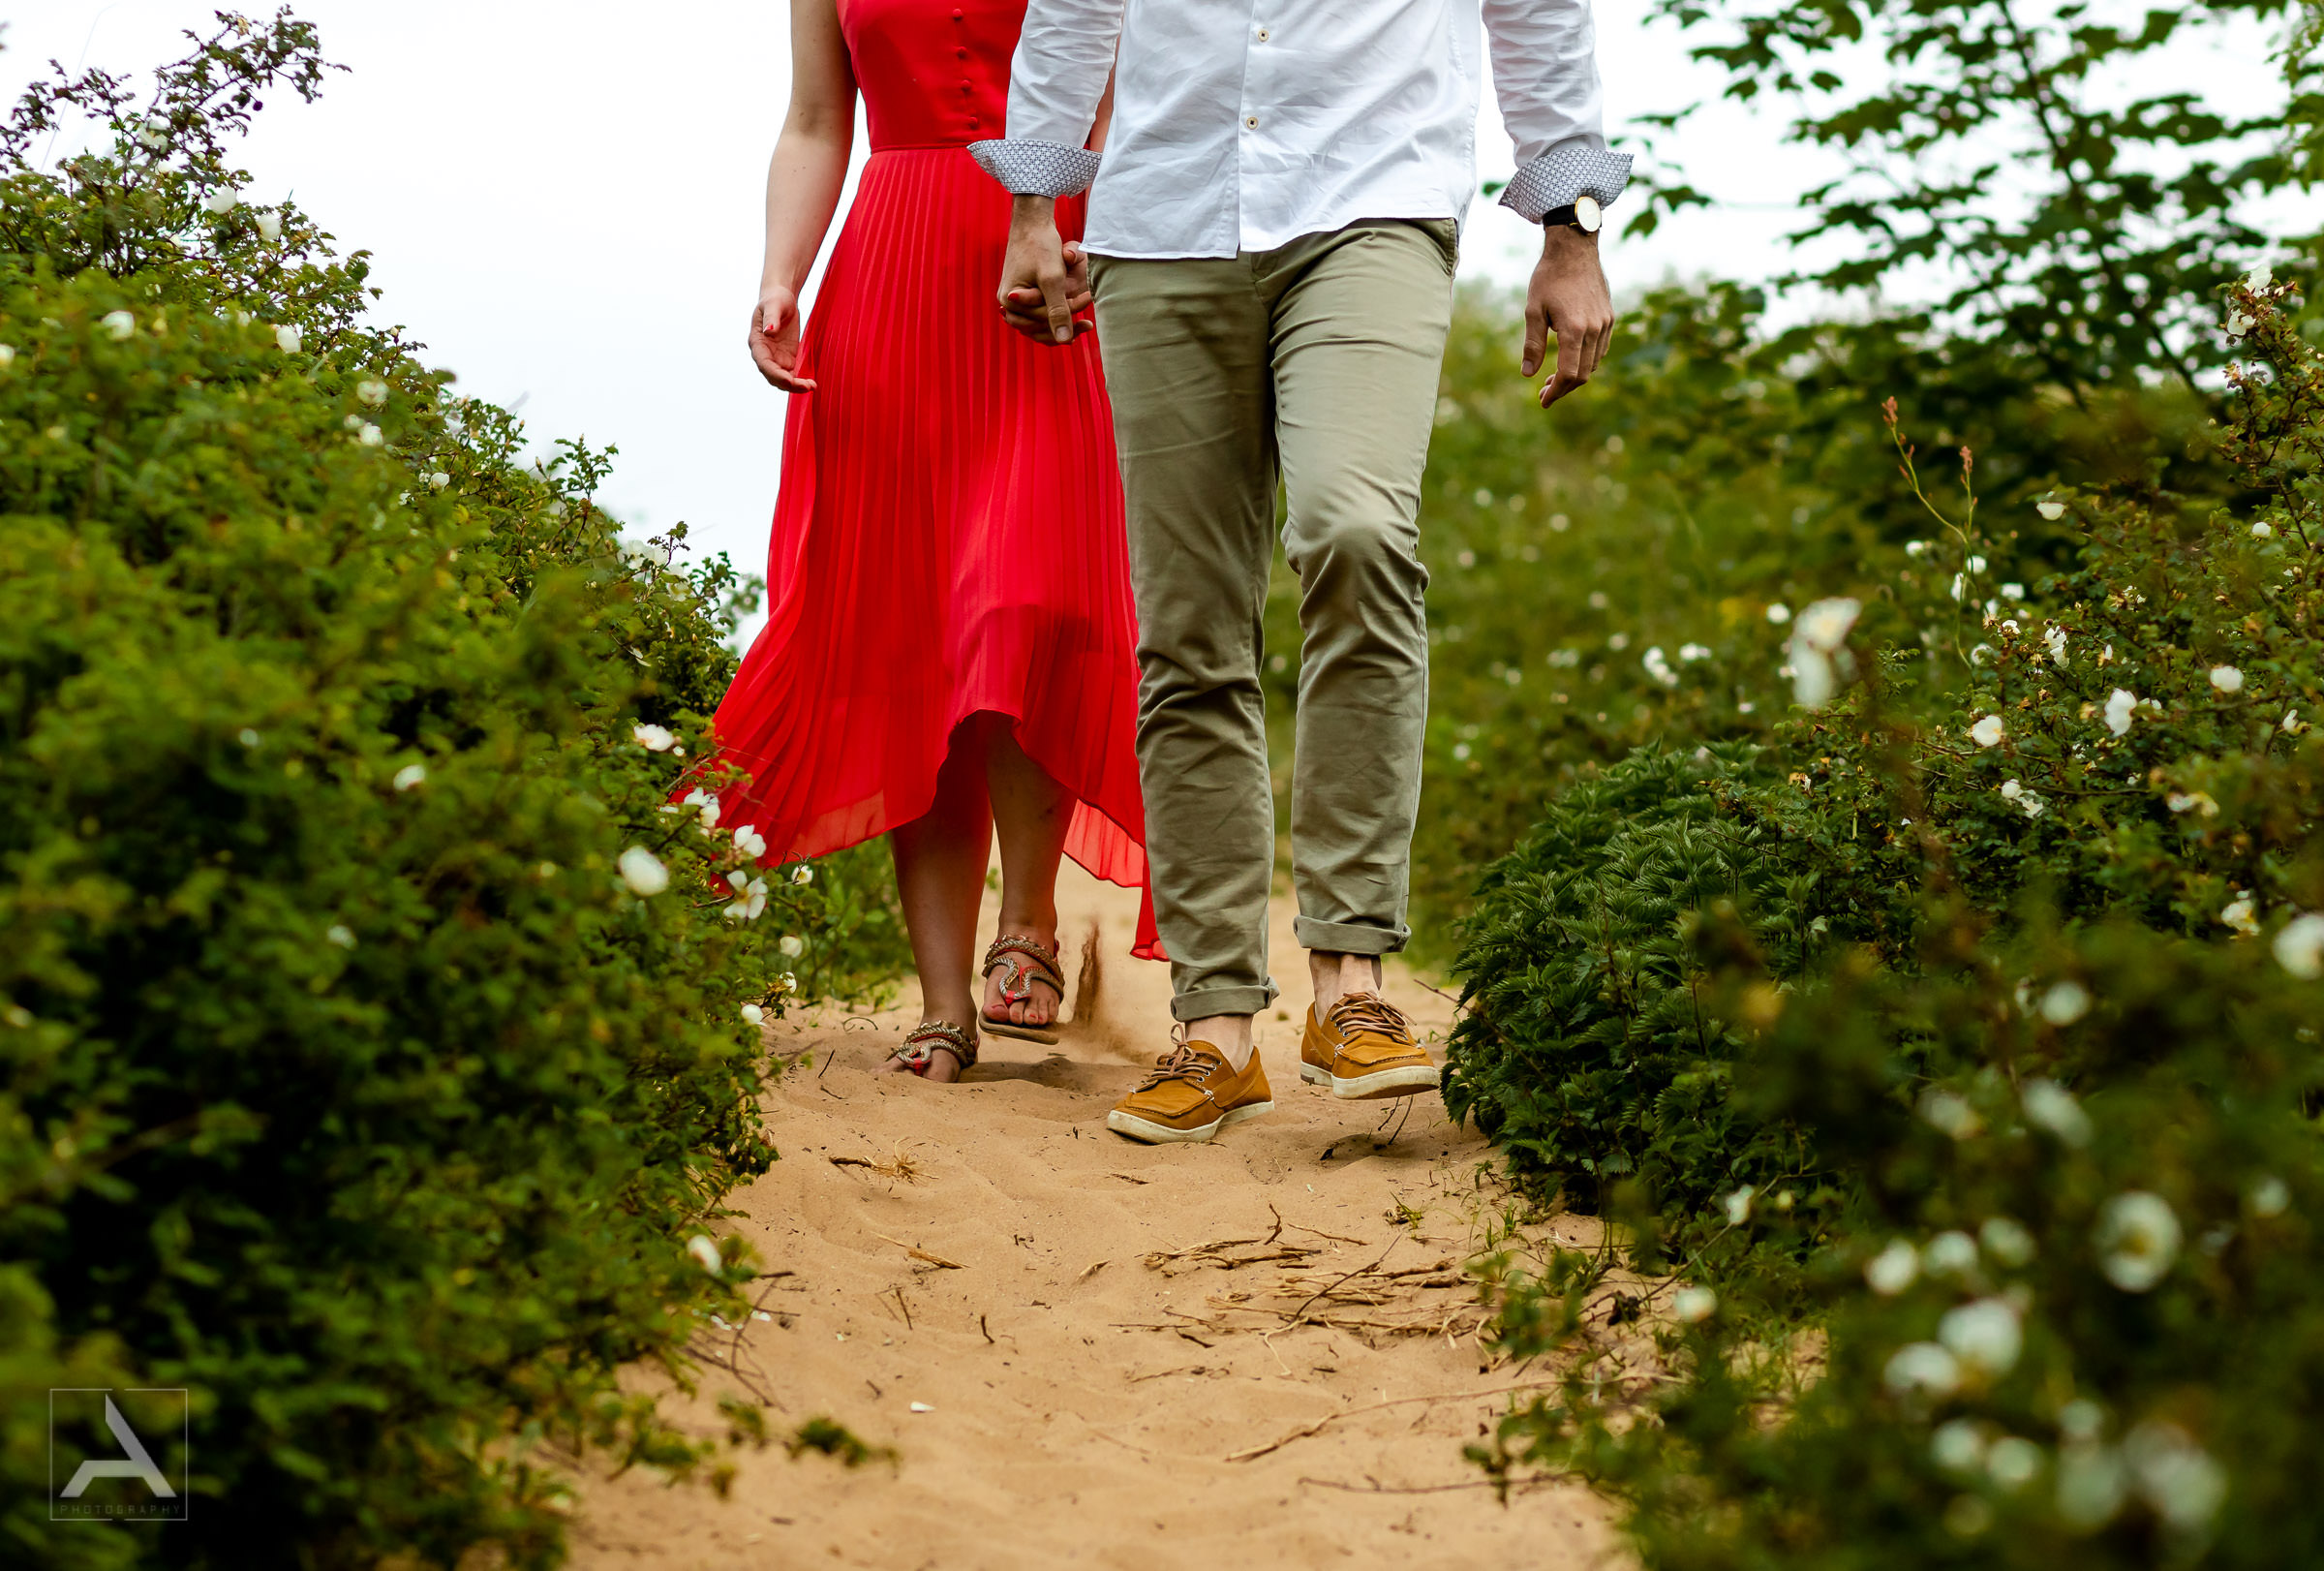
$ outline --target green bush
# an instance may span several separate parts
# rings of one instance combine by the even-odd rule
[[[1893,570],[1875,605],[1822,604],[1800,618],[1789,652],[1803,699],[1858,676],[1832,706],[1780,726],[1756,778],[1725,766],[1617,814],[1557,816],[1488,880],[1464,958],[1471,1001],[1450,1083],[1510,1143],[1588,1200],[1604,1180],[1579,1176],[1571,1130],[1629,1132],[1640,1155],[1636,1255],[1689,1281],[1667,1385],[1629,1381],[1591,1304],[1607,1261],[1564,1255],[1531,1276],[1503,1263],[1501,1334],[1512,1352],[1575,1351],[1566,1389],[1512,1418],[1479,1458],[1497,1470],[1569,1463],[1629,1494],[1648,1562],[1664,1566],[2307,1564],[2324,1532],[2309,1493],[2313,1393],[2324,1360],[2307,1217],[2324,1196],[2316,977],[2324,971],[2323,758],[2315,483],[2324,450],[2324,360],[2292,326],[2289,287],[2257,276],[2228,292],[2229,331],[2245,354],[2221,444],[2255,500],[2193,525],[2140,499],[2060,489],[2036,510],[2081,539],[2071,571],[2046,572],[2014,533],[1983,529],[1968,498]],[[1661,1126],[1641,1116],[1638,1041],[1701,1076],[1685,1118]],[[1627,1005],[1618,966],[1560,994],[1559,937],[1633,961],[1642,1006]],[[1676,766],[1663,756],[1606,771],[1626,784]]]
[[[711,826],[672,795],[732,665],[723,641],[749,592],[721,562],[687,573],[631,547],[589,498],[604,454],[520,469],[514,421],[448,390],[399,337],[362,325],[362,259],[334,260],[303,218],[237,206],[218,142],[272,82],[310,91],[322,71],[303,23],[232,21],[161,77],[148,106],[102,75],[31,93],[0,139],[0,1530],[12,1564],[354,1564],[398,1552],[445,1565],[485,1540],[527,1566],[560,1556],[565,1455],[586,1443],[678,1471],[706,1459],[616,1384],[621,1365],[652,1359],[688,1377],[687,1343],[703,1314],[737,1309],[749,1262],[691,1239],[728,1187],[773,1161],[756,1107],[766,1062],[758,1028],[802,983],[854,985],[876,973],[893,936],[882,903],[849,880],[753,866],[747,826]],[[183,1385],[194,1393],[191,1521],[155,1529],[48,1523],[46,1387]],[[49,177],[27,162],[32,136],[70,108],[95,113],[112,141]]]

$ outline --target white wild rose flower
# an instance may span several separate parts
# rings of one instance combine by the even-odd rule
[[[1690,1285],[1678,1289],[1671,1300],[1673,1316],[1683,1324],[1697,1324],[1706,1319],[1716,1310],[1718,1302],[1715,1292],[1707,1286]]]
[[[1792,614],[1789,606],[1780,601],[1766,606],[1765,617],[1768,622],[1779,626],[1789,622]]]
[[[1883,1369],[1883,1381],[1890,1391],[1900,1397],[1921,1395],[1940,1400],[1951,1396],[1961,1385],[1961,1368],[1954,1354],[1937,1342],[1924,1341],[1907,1344],[1893,1353]]]
[[[2054,625],[2044,630],[2043,638],[2048,648],[2052,664],[2064,668],[2067,663],[2066,653],[2068,636],[2064,629]]]
[[[1728,1223],[1731,1227],[1739,1227],[1748,1222],[1753,1213],[1754,1189],[1750,1185],[1739,1187],[1723,1198],[1723,1207]]]
[[[796,885],[811,884],[814,877],[812,867],[803,863],[793,870],[789,880]]]
[[[259,212],[254,219],[255,225],[262,239],[269,243],[279,240],[282,233],[283,222],[279,213],[269,210]]]
[[[1986,558],[1980,555],[1972,555],[1967,560],[1966,566],[1971,574],[1981,573],[1986,570],[1987,565]]]
[[[2014,601],[2022,601],[2027,594],[2023,583],[2005,582],[1999,586],[2001,599]]]
[[[2018,1311],[2009,1302],[1999,1298],[1985,1298],[1950,1309],[1940,1320],[1938,1340],[1966,1369],[1989,1379],[1999,1378],[2015,1366],[2023,1347],[2023,1334]]]
[[[200,204],[203,210],[215,216],[224,216],[231,213],[239,203],[238,194],[229,187],[223,187],[206,195]]]
[[[1996,1439],[1986,1452],[1985,1466],[1988,1475],[2003,1491],[2013,1492],[2022,1488],[2038,1476],[2043,1461],[2042,1449],[2034,1442],[2019,1436],[2010,1435]]]
[[[1893,1297],[1906,1291],[1918,1277],[1920,1268],[1919,1252],[1910,1242],[1900,1238],[1893,1240],[1865,1263],[1863,1273],[1868,1285],[1877,1293],[1886,1297]]]
[[[136,330],[135,319],[130,311],[118,309],[107,313],[101,320],[101,324],[111,338],[117,341],[129,339]]]
[[[1941,1132],[1957,1141],[1972,1138],[1982,1131],[1982,1123],[1972,1104],[1955,1093],[1932,1088],[1922,1094],[1916,1105],[1917,1116]]]
[[[351,929],[342,924],[334,924],[326,930],[325,937],[329,942],[344,949],[352,949],[355,944],[355,939]]]
[[[633,846],[623,852],[617,862],[618,871],[628,888],[638,896],[650,898],[662,892],[668,887],[670,877],[666,866],[647,848]]]
[[[796,935],[785,935],[778,941],[778,949],[787,959],[797,959],[803,954],[805,946],[803,939]]]
[[[1713,652],[1710,648],[1697,643],[1690,642],[1681,646],[1678,652],[1681,662],[1692,662],[1710,658]]]
[[[1811,710],[1820,709],[1830,698],[1837,685],[1831,661],[1825,654],[1811,647],[1799,646],[1795,641],[1789,664],[1783,669],[1792,677],[1795,702]]]
[[[2324,974],[2324,914],[2309,912],[2296,917],[2279,930],[2273,943],[2273,952],[2279,965],[2292,975],[2303,980],[2310,980]]]
[[[2087,1145],[2094,1131],[2088,1116],[2070,1093],[2050,1079],[2038,1078],[2028,1081],[2020,1097],[2027,1122],[2046,1130],[2068,1147],[2079,1148]]]
[[[668,728],[656,724],[640,723],[633,726],[633,739],[642,747],[653,752],[665,752],[675,745],[676,737]]]
[[[2174,1425],[2150,1421],[2135,1427],[2125,1438],[2122,1452],[2143,1499],[2167,1525],[2185,1533],[2208,1526],[2225,1498],[2229,1482],[2225,1469]]]
[[[2151,1192],[2134,1190],[2112,1197],[2102,1206],[2095,1236],[2102,1271],[2110,1282],[2125,1292],[2142,1293],[2153,1289],[2166,1278],[2184,1241],[2181,1224],[2167,1202]]]
[[[2082,1533],[2101,1527],[2119,1512],[2126,1493],[2126,1481],[2120,1456],[2108,1447],[2080,1442],[2061,1450],[2057,1471],[2056,1507],[2063,1524]]]
[[[1842,597],[1820,600],[1808,606],[1800,615],[1793,634],[1794,639],[1827,655],[1837,650],[1844,641],[1860,614],[1860,602],[1854,599]]]
[[[697,1234],[688,1240],[687,1251],[704,1271],[715,1275],[721,1271],[723,1262],[719,1249],[716,1242],[707,1235]]]
[[[2249,532],[2252,538],[2263,540],[2272,538],[2275,532],[2270,524],[2264,520],[2259,520],[2251,524]]]
[[[766,850],[766,842],[753,825],[744,824],[735,829],[732,836],[734,847],[737,853],[752,861],[756,861],[764,857]]]
[[[285,324],[275,327],[274,336],[279,349],[286,354],[296,354],[300,349],[302,337],[300,329],[293,325]]]
[[[1948,1229],[1934,1237],[1921,1252],[1922,1265],[1931,1276],[1963,1276],[1975,1269],[1978,1261],[1977,1245],[1967,1233],[1956,1229]]]
[[[2212,686],[2221,693],[2232,694],[2240,692],[2244,685],[2244,676],[2238,667],[2221,665],[2211,669],[2209,679]]]
[[[2217,920],[2245,938],[2256,937],[2260,930],[2256,915],[2255,900],[2247,892],[2235,891],[2235,898],[2218,912]]]
[[[763,878],[749,878],[747,883],[738,886],[738,898],[726,906],[723,912],[728,918],[738,920],[753,920],[762,913],[767,904],[768,886]]]
[[[2138,700],[2135,695],[2125,689],[2118,688],[2113,690],[2104,705],[2104,719],[2109,731],[2118,737],[2127,734]]]
[[[758,1003],[746,1003],[740,1006],[740,1015],[745,1022],[754,1027],[761,1025],[765,1017],[764,1010]]]
[[[2092,994],[2079,981],[2064,979],[2055,983],[2044,993],[2038,1009],[2042,1018],[2053,1026],[2062,1027],[2071,1025],[2086,1015],[2093,1003]]]
[[[359,401],[368,406],[376,407],[383,404],[389,392],[387,385],[382,381],[375,379],[367,379],[357,382],[355,393]]]
[[[1990,748],[1998,745],[2003,738],[2005,731],[2003,723],[1999,715],[1986,715],[1970,727],[1969,734],[1981,747]]]
[[[1986,1451],[1986,1441],[1982,1430],[1974,1421],[1955,1418],[1937,1428],[1931,1435],[1931,1456],[1939,1466],[1953,1472],[1972,1472],[1982,1464]]]
[[[430,472],[424,477],[431,488],[440,490],[448,485],[451,477],[447,472],[440,470]]]
[[[357,435],[358,443],[365,447],[376,447],[383,445],[383,433],[377,424],[366,422],[360,425]]]
[[[2064,505],[2055,501],[2043,501],[2036,504],[2035,511],[2046,521],[2055,521],[2063,516],[2065,510]]]
[[[1996,1217],[1987,1219],[1980,1227],[1978,1237],[1986,1254],[2004,1267],[2021,1267],[2031,1261],[2035,1251],[2035,1242],[2030,1231],[2011,1217]]]
[[[424,783],[427,777],[426,767],[418,762],[402,767],[392,778],[391,784],[394,789],[400,792],[410,790]]]

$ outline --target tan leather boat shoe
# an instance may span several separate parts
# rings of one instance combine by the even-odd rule
[[[1144,1082],[1108,1112],[1107,1127],[1132,1139],[1149,1143],[1208,1141],[1230,1124],[1272,1111],[1271,1094],[1256,1049],[1242,1071],[1235,1070],[1218,1048],[1206,1041],[1187,1041],[1161,1058]]]
[[[1439,1087],[1441,1072],[1415,1039],[1402,1014],[1377,994],[1362,992],[1344,995],[1320,1016],[1311,1005],[1301,1039],[1301,1077],[1304,1082],[1328,1087],[1335,1097],[1346,1099],[1378,1099],[1410,1095]]]

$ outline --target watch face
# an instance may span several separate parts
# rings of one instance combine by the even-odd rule
[[[1585,231],[1596,232],[1601,229],[1603,221],[1603,210],[1598,200],[1586,194],[1576,197],[1574,206],[1575,225]]]

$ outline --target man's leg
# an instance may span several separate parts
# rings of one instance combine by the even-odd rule
[[[1249,259],[1098,260],[1093,267],[1097,316],[1123,478],[1142,673],[1138,744],[1157,923],[1173,964],[1174,1016],[1240,1070],[1250,1056],[1249,1018],[1275,999],[1267,965],[1267,908],[1273,863],[1273,824],[1259,668],[1263,612],[1270,557],[1274,461],[1268,314],[1253,289]]]
[[[1405,946],[1410,845],[1419,797],[1426,704],[1427,640],[1416,519],[1452,303],[1455,231],[1446,222],[1375,222],[1299,241],[1269,256],[1260,280],[1274,308],[1276,425],[1288,504],[1285,548],[1301,584],[1302,657],[1292,802],[1298,938],[1309,949],[1319,1015],[1346,993],[1378,991],[1381,956]]]

